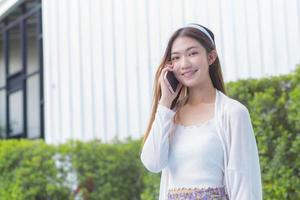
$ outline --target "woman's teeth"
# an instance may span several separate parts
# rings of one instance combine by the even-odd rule
[[[199,70],[195,70],[193,71],[187,72],[182,75],[187,78],[188,78],[192,77],[194,73],[198,71]]]

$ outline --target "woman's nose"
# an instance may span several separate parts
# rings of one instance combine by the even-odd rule
[[[182,57],[180,64],[180,68],[185,69],[185,68],[189,68],[191,66],[191,62],[190,61],[187,57],[183,56]]]

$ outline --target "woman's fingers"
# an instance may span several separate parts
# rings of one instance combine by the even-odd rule
[[[161,77],[161,80],[163,80],[165,75],[167,72],[168,71],[172,71],[167,67],[166,67],[162,69],[160,77]]]

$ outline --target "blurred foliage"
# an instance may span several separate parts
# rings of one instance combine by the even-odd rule
[[[72,141],[66,144],[60,145],[61,162],[67,162],[69,158],[71,161],[73,170],[76,172],[78,182],[74,192],[75,192],[75,196],[78,196],[84,199],[94,200],[103,199],[112,199],[116,200],[120,199],[140,199],[139,197],[143,187],[142,178],[143,180],[143,168],[139,160],[139,142],[129,139],[123,142],[118,141],[112,144],[101,143],[101,141],[82,142],[76,141]]]
[[[288,75],[276,76],[267,78],[240,80],[236,82],[231,82],[226,84],[226,88],[229,96],[238,100],[248,107],[250,113],[259,151],[262,174],[264,200],[279,199],[300,199],[300,193],[299,189],[300,185],[300,157],[298,156],[300,151],[300,66],[297,66],[296,70]]]
[[[105,144],[98,140],[88,142],[74,141],[59,145],[47,145],[43,141],[19,140],[0,140],[0,199],[8,200],[67,199],[99,200],[103,199],[124,200],[151,200],[158,199],[160,179],[160,173],[150,173],[143,166],[140,160],[141,140],[132,140],[131,137],[122,142],[116,138],[111,144]],[[239,101],[246,106],[249,110],[258,146],[262,173],[264,200],[279,199],[300,199],[300,193],[299,189],[300,183],[300,159],[299,155],[300,149],[300,65],[291,74],[266,78],[241,80],[227,83],[226,88],[229,96]]]
[[[0,199],[9,200],[16,200],[55,199],[59,200],[68,198],[70,190],[63,185],[63,179],[59,177],[59,171],[55,164],[53,157],[56,151],[57,151],[55,147],[46,144],[42,141],[16,140],[0,140]]]

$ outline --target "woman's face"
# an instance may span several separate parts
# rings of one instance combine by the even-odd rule
[[[177,79],[185,86],[189,87],[193,87],[198,85],[208,80],[209,76],[209,65],[208,60],[207,53],[204,47],[196,40],[192,38],[188,37],[178,37],[174,42],[171,51],[171,59],[173,66],[174,72]]]

